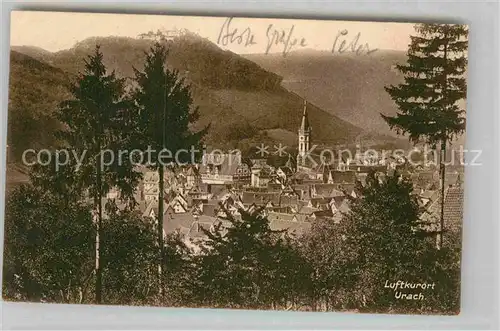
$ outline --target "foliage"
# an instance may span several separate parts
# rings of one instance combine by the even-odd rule
[[[144,162],[150,167],[158,171],[159,175],[158,192],[158,238],[159,256],[163,256],[164,245],[163,240],[164,194],[165,190],[164,177],[165,164],[173,164],[173,166],[184,163],[192,164],[201,158],[201,140],[208,128],[193,133],[192,125],[199,117],[198,108],[193,106],[193,102],[189,85],[185,84],[185,79],[180,77],[178,71],[166,69],[167,50],[166,45],[157,42],[146,55],[143,73],[134,68],[135,78],[137,85],[133,93],[134,102],[136,110],[134,118],[135,130],[131,134],[134,138],[134,147],[145,152],[151,146],[153,151]],[[162,263],[159,261],[159,293],[163,294],[164,285],[162,285],[163,273]],[[198,155],[191,152],[197,150]]]
[[[207,128],[193,133],[190,126],[199,118],[198,108],[193,106],[193,100],[191,94],[190,86],[185,83],[185,79],[181,78],[177,70],[170,70],[166,68],[167,50],[165,46],[156,42],[147,54],[143,72],[135,69],[135,79],[138,85],[133,94],[134,100],[137,107],[135,126],[136,138],[139,146],[145,151],[149,145],[157,152],[153,152],[151,162],[157,166],[159,161],[165,163],[174,161],[175,154],[180,150],[190,151],[191,147],[200,149],[200,140],[207,131]],[[190,162],[190,153],[179,153],[179,162]],[[158,155],[160,151],[165,148],[171,152],[172,156],[162,157]]]
[[[313,270],[312,275],[307,294],[311,299],[309,303],[313,310],[319,309],[323,304],[328,310],[335,309],[343,310],[355,306],[350,299],[352,296],[348,289],[352,287],[354,279],[353,274],[353,270],[355,263],[352,259],[352,250],[349,250],[345,243],[346,222],[333,222],[327,219],[319,219],[313,225],[310,232],[303,239],[302,253]]]
[[[93,274],[94,267],[93,256],[93,240],[94,230],[89,206],[74,199],[63,200],[51,190],[23,184],[14,190],[7,202],[5,220],[4,269],[4,298],[17,300],[74,303],[87,302],[91,285],[90,279]]]
[[[103,62],[103,55],[98,44],[94,52],[85,62],[85,71],[79,74],[76,81],[70,89],[73,98],[62,102],[58,110],[57,117],[64,125],[64,129],[58,132],[59,136],[71,150],[72,154],[82,156],[77,167],[73,168],[76,176],[76,184],[91,196],[96,214],[96,286],[96,302],[101,303],[102,283],[101,250],[99,246],[101,242],[101,229],[103,217],[103,195],[109,191],[114,186],[120,190],[120,199],[128,202],[131,208],[135,205],[134,191],[142,174],[135,170],[130,157],[123,158],[121,152],[130,150],[132,137],[128,132],[134,127],[134,118],[129,100],[125,99],[124,80],[117,78],[114,72],[108,74]]]
[[[94,274],[94,248],[95,224],[92,217],[93,206],[83,203],[78,196],[67,195],[65,199],[61,199],[58,185],[39,187],[30,184],[18,187],[12,194],[8,202],[5,226],[4,298],[8,300],[39,301],[65,303],[92,303],[95,286],[91,279]],[[150,304],[154,298],[152,287],[156,278],[156,267],[154,263],[157,259],[156,233],[151,219],[144,219],[135,212],[118,210],[114,201],[108,201],[106,208],[106,217],[102,224],[101,262],[103,273],[104,302],[108,304]]]
[[[419,24],[415,26],[418,36],[411,36],[411,42],[409,46],[407,63],[403,65],[397,65],[397,69],[404,74],[405,82],[396,86],[391,85],[385,88],[399,108],[399,113],[394,117],[382,115],[391,128],[402,134],[408,134],[412,142],[424,141],[432,145],[445,141],[450,141],[456,136],[464,132],[465,126],[464,110],[460,108],[457,102],[466,97],[466,84],[465,73],[467,62],[467,39],[468,31],[466,26],[449,24]]]
[[[84,72],[79,75],[77,81],[70,87],[73,98],[62,102],[57,114],[58,119],[64,124],[65,129],[57,133],[76,155],[85,156],[77,171],[79,180],[95,199],[107,192],[115,185],[120,189],[122,198],[133,201],[133,189],[138,183],[141,174],[134,171],[129,158],[125,157],[118,160],[119,150],[127,150],[131,143],[129,132],[133,127],[134,123],[129,101],[124,98],[124,80],[117,78],[114,72],[108,74],[103,63],[103,56],[99,46],[96,46],[94,54],[89,57],[86,63]],[[109,159],[111,154],[115,155],[113,159]]]
[[[367,178],[366,187],[360,187],[362,198],[356,199],[351,203],[351,209],[345,220],[345,245],[349,253],[346,267],[350,267],[351,276],[355,281],[348,291],[358,299],[356,306],[371,312],[376,311],[380,312],[393,310],[401,312],[439,310],[435,304],[437,298],[443,300],[439,306],[453,307],[457,302],[451,293],[456,292],[458,284],[453,280],[459,267],[458,256],[447,250],[438,250],[420,227],[419,220],[420,211],[416,198],[412,193],[412,185],[396,173],[380,181],[372,172]],[[385,287],[386,281],[390,283],[399,280],[412,283],[435,283],[438,289],[422,291],[427,300],[412,300],[396,299],[394,291]],[[417,293],[418,290],[403,290],[399,292]],[[438,293],[448,293],[448,298]]]
[[[298,298],[303,291],[302,287],[308,283],[304,279],[308,274],[306,269],[301,267],[304,261],[292,243],[292,239],[287,236],[284,232],[271,230],[267,218],[262,216],[262,209],[251,212],[240,210],[241,218],[228,214],[227,224],[224,228],[222,223],[211,230],[201,229],[209,238],[203,243],[201,253],[193,258],[197,273],[193,283],[195,299],[200,306],[244,308],[285,307],[289,303]]]
[[[106,217],[102,225],[102,253],[104,302],[108,304],[148,304],[156,291],[154,285],[157,278],[157,268],[155,263],[158,259],[158,251],[156,241],[156,233],[153,220],[141,217],[137,212],[123,211],[118,210],[114,202],[110,201],[107,205]]]

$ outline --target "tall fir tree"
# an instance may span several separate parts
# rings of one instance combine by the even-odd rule
[[[148,166],[158,171],[159,176],[158,241],[160,251],[159,268],[159,290],[161,294],[163,287],[161,283],[163,254],[164,245],[163,240],[163,225],[165,184],[164,179],[165,170],[167,164],[175,166],[181,163],[188,163],[196,161],[191,159],[193,154],[189,152],[179,153],[183,151],[190,151],[196,149],[201,152],[201,140],[208,128],[193,133],[190,126],[198,119],[198,108],[193,106],[193,101],[189,85],[180,76],[178,70],[171,70],[166,67],[167,56],[168,52],[165,43],[156,42],[147,54],[143,72],[134,68],[135,78],[138,85],[134,93],[134,99],[138,109],[137,116],[137,140],[142,150],[152,147]]]
[[[128,133],[131,129],[132,121],[130,101],[125,98],[124,79],[117,78],[114,72],[107,73],[103,61],[103,55],[98,44],[93,54],[85,60],[85,68],[71,87],[72,99],[62,102],[58,112],[58,118],[66,128],[58,134],[68,146],[76,155],[83,156],[82,163],[75,169],[78,185],[84,189],[93,200],[96,227],[95,254],[96,291],[95,296],[96,303],[102,303],[102,288],[101,233],[103,214],[103,198],[113,187],[117,187],[121,193],[121,199],[133,203],[133,192],[138,183],[140,173],[134,171],[132,164],[128,158],[118,158],[119,150],[129,150],[130,137]]]
[[[382,116],[393,130],[400,134],[409,135],[409,139],[414,143],[423,142],[428,144],[435,149],[439,147],[440,157],[441,199],[440,231],[438,245],[441,246],[444,228],[445,162],[447,144],[465,131],[465,110],[459,105],[459,101],[466,98],[466,79],[468,26],[452,24],[417,24],[415,28],[417,35],[412,37],[407,54],[408,58],[406,64],[397,66],[398,70],[404,75],[404,83],[395,86],[391,85],[385,88],[400,109],[396,116]]]
[[[437,250],[433,241],[420,223],[419,218],[421,212],[417,198],[412,192],[413,188],[411,182],[401,177],[397,172],[393,175],[379,178],[373,172],[368,174],[365,186],[359,186],[360,196],[350,201],[350,209],[343,221],[343,225],[336,228],[337,235],[344,239],[339,249],[337,261],[341,274],[348,279],[342,285],[347,291],[348,304],[355,308],[373,312],[441,311],[456,309],[456,293],[460,290],[456,278],[460,273],[458,263],[460,256],[454,255],[447,249]],[[435,283],[436,288],[423,293],[425,300],[394,300],[402,293],[418,294],[423,291],[388,288],[385,284],[398,281],[402,280],[412,283]],[[434,298],[438,293],[443,302],[439,303]],[[330,268],[335,269],[334,263]]]

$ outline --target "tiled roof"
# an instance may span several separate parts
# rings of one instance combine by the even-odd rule
[[[331,191],[335,189],[335,184],[329,184],[323,183],[321,184],[314,184],[312,187],[316,194],[316,195],[325,196],[329,196]]]
[[[215,196],[222,196],[228,192],[229,191],[227,185],[225,184],[209,184],[208,189],[209,187],[210,193],[211,193]]]
[[[457,225],[457,224],[461,225],[463,218],[463,201],[464,193],[463,188],[459,187],[449,187],[446,195],[444,207],[444,218],[445,224],[452,225]]]
[[[339,184],[338,189],[343,192],[345,191],[348,194],[352,194],[352,192],[359,193],[357,192],[356,191],[356,187],[354,183],[346,183],[344,184]]]
[[[356,173],[353,171],[339,171],[333,170],[335,171],[331,171],[331,175],[333,183],[337,184],[348,183],[355,183],[356,179]]]
[[[198,175],[198,170],[194,167],[191,166],[187,168],[186,172],[185,172],[187,176],[194,176]]]
[[[269,212],[267,217],[270,222],[274,221],[278,221],[282,220],[287,221],[292,221],[296,219],[294,216],[294,214],[285,213]]]
[[[280,198],[280,206],[296,206],[299,204],[298,197],[295,195],[292,196],[288,195],[281,195]]]
[[[338,208],[345,203],[346,203],[346,199],[347,199],[345,195],[341,196],[339,196],[333,197],[330,203],[332,203],[333,202],[336,208]]]
[[[179,214],[171,213],[165,213],[163,220],[163,227],[166,234],[171,233],[176,231],[182,228],[190,228],[193,221],[194,221],[194,216],[189,213],[183,213]]]
[[[429,199],[435,198],[439,193],[438,190],[425,190],[424,192],[420,194],[421,199],[422,198]]]
[[[445,185],[448,186],[452,185],[461,184],[463,176],[458,172],[453,172],[451,173],[446,173],[445,178]]]
[[[150,201],[147,205],[146,203],[146,207],[143,212],[143,217],[150,217],[152,211],[154,210],[155,206],[155,205],[159,204],[155,201]]]
[[[241,155],[235,154],[209,154],[211,153],[203,155],[203,162],[200,166],[200,173],[207,173],[208,167],[214,165],[218,167],[219,171],[218,170],[219,175],[232,175],[236,174],[238,167],[241,162]]]
[[[359,173],[367,173],[371,171],[380,172],[385,172],[387,168],[385,165],[367,165],[361,164],[359,165],[355,164],[351,164],[350,166],[349,164],[349,169],[355,171]]]
[[[317,208],[312,207],[308,207],[307,205],[304,206],[302,206],[298,212],[298,214],[309,215],[310,215],[316,211],[320,210]]]
[[[159,176],[158,172],[154,171],[147,171],[144,175],[144,182],[157,183],[159,180]]]
[[[269,212],[284,213],[291,214],[295,214],[296,211],[292,207],[288,206],[278,206],[274,207],[271,207],[267,209]]]
[[[328,205],[328,204],[331,200],[331,198],[317,197],[313,198],[311,198],[310,201],[311,205],[315,208],[320,208],[320,206],[324,205]]]
[[[358,173],[356,174],[357,180],[359,180],[364,187],[366,184],[367,173]]]
[[[463,187],[448,187],[445,191],[444,216],[445,229],[451,227],[459,227],[462,225],[463,217]],[[438,228],[440,220],[440,211],[441,213],[439,194],[436,199],[429,204],[425,211],[421,214],[420,221],[424,224],[424,228],[429,230]]]
[[[242,200],[244,204],[253,204],[251,203],[260,204],[265,204],[269,201],[273,203],[275,205],[279,205],[279,192],[253,192],[245,191],[242,196]]]
[[[337,208],[340,213],[348,213],[350,210],[349,202],[345,199]]]
[[[215,202],[211,201],[208,203],[204,203],[202,206],[202,214],[207,216],[216,217],[217,214],[220,207],[218,204],[219,203],[213,203]]]
[[[211,227],[215,220],[215,217],[214,219],[210,219],[193,221],[187,235],[190,238],[201,238],[206,236],[202,229],[206,230],[204,231],[209,231]]]

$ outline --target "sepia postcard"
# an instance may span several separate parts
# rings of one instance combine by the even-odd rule
[[[4,252],[2,290],[4,300],[28,302],[300,311],[454,315],[460,312],[460,277],[464,181],[465,159],[475,161],[477,157],[464,149],[468,28],[462,24],[369,22],[266,18],[178,16],[28,11],[11,12]]]

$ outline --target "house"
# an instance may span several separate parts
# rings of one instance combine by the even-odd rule
[[[144,195],[144,200],[148,202],[153,201],[158,201],[159,194],[159,190],[158,186],[152,187],[153,186],[149,186],[149,189],[144,188],[143,197]]]
[[[331,200],[331,198],[315,197],[317,198],[311,198],[308,203],[307,206],[311,208],[315,208],[319,210],[321,210],[330,209],[329,204]]]
[[[278,205],[281,206],[288,206],[298,209],[299,203],[299,197],[295,194],[289,194],[281,193],[279,196],[279,201]]]
[[[439,196],[439,190],[424,190],[422,189],[418,196],[419,196],[419,201],[422,207],[423,205],[424,207],[430,203],[435,201]]]
[[[387,167],[386,165],[366,164],[350,164],[349,169],[350,171],[354,171],[357,173],[368,173],[371,171],[377,172],[381,172],[385,173],[387,171]]]
[[[339,214],[340,215],[347,213],[350,211],[349,200],[344,196],[333,197],[329,204],[331,208],[333,214],[335,215]]]
[[[218,214],[220,209],[221,209],[220,204],[219,206],[218,201],[211,200],[207,202],[209,203],[204,203],[201,205],[201,209],[202,215],[213,217],[217,217]]]
[[[259,164],[257,164],[251,167],[251,186],[254,187],[266,187],[269,182],[271,181],[272,177],[272,172],[269,166],[262,166]]]
[[[308,200],[311,198],[312,194],[312,185],[310,184],[295,184],[291,186],[291,188],[298,196],[300,200]]]
[[[296,214],[297,212],[298,211],[289,206],[274,206],[269,208],[268,207],[268,212],[272,212],[290,214]]]
[[[333,170],[329,172],[328,177],[326,183],[331,184],[346,184],[355,183],[356,181],[356,172],[351,170],[345,171],[344,171]]]
[[[168,206],[164,213],[163,220],[163,231],[165,236],[171,233],[180,232],[187,233],[191,225],[194,220],[194,216],[191,212],[181,213],[176,213],[174,209],[170,206]]]
[[[232,184],[238,176],[238,170],[242,164],[241,159],[241,153],[235,153],[223,154],[217,153],[203,154],[202,163],[199,168],[202,183],[211,184]]]
[[[143,217],[148,217],[152,218],[156,220],[158,218],[159,214],[159,206],[158,201],[145,201],[146,207],[142,214]],[[164,204],[164,213],[166,213],[166,212],[169,207],[169,206],[165,201]]]
[[[326,197],[343,196],[344,194],[342,191],[338,190],[339,185],[337,184],[316,184],[311,186],[311,196],[314,197]]]
[[[463,220],[463,211],[464,189],[459,185],[448,187],[446,191],[444,207],[444,218],[445,226],[450,229],[457,229],[461,228]]]
[[[251,161],[251,165],[254,166],[254,165],[258,165],[263,166],[261,167],[267,166],[267,159],[263,158],[257,158],[249,160]]]
[[[269,222],[278,221],[289,221],[297,222],[297,219],[295,215],[293,214],[285,213],[281,213],[272,211],[267,213],[267,220],[268,218]]]
[[[176,214],[181,213],[186,213],[188,210],[188,203],[184,197],[182,195],[178,194],[169,202],[169,204]]]
[[[199,173],[198,174],[198,169],[194,166],[189,166],[185,171],[186,182],[186,186],[188,189],[193,187],[198,184],[201,179]]]
[[[276,172],[277,176],[283,180],[285,182],[290,179],[293,175],[293,171],[291,167],[287,166],[282,166],[284,167],[279,167]]]
[[[159,189],[159,175],[157,171],[146,170],[143,175],[142,196],[145,201],[158,201]],[[164,194],[167,195],[167,190],[176,186],[168,182],[171,181],[171,173],[165,170],[165,183],[164,187],[165,191]]]
[[[458,231],[461,229],[463,220],[463,204],[464,192],[461,185],[456,185],[445,188],[445,194],[443,214],[444,231]],[[440,225],[440,218],[441,214],[440,201],[439,197],[438,197],[426,205],[424,211],[421,215],[419,221],[420,228],[437,238],[437,235],[441,232]]]
[[[233,176],[233,180],[238,183],[249,183],[251,179],[251,170],[250,166],[246,163],[243,162],[237,166],[236,172]]]
[[[249,206],[253,204],[260,206],[264,206],[271,202],[275,206],[279,206],[280,202],[280,192],[260,192],[244,191],[241,200],[245,206]]]

